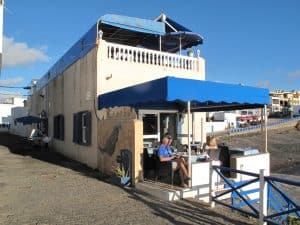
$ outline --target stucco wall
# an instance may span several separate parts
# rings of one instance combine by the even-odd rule
[[[100,118],[98,125],[98,167],[100,171],[106,174],[110,175],[113,173],[113,169],[119,165],[116,158],[120,155],[120,150],[128,150],[131,152],[132,160],[132,172],[133,184],[142,179],[142,165],[143,143],[143,132],[142,121],[137,119],[136,113],[128,107],[121,107],[108,110],[103,110],[99,112]]]
[[[93,168],[97,168],[97,119],[95,115],[95,108],[98,107],[94,105],[96,97],[97,73],[97,58],[97,48],[93,48],[89,53],[72,65],[59,76],[53,80],[44,88],[34,93],[30,100],[30,115],[39,115],[42,111],[46,112],[48,119],[48,135],[53,137],[53,117],[60,114],[64,115],[65,129],[64,141],[52,138],[50,145],[52,149],[61,153],[68,157],[81,162]],[[73,114],[82,111],[86,111],[86,110],[91,112],[92,116],[92,131],[91,146],[86,146],[80,145],[73,143]]]

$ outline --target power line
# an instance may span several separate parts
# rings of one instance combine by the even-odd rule
[[[32,95],[20,94],[16,94],[4,93],[0,93],[0,96],[3,95],[14,97],[23,96],[30,96]]]
[[[22,89],[31,89],[31,87],[29,86],[22,86],[24,87],[18,86],[12,86],[0,85],[0,88],[7,88]]]

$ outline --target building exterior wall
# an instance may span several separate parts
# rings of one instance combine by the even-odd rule
[[[77,61],[62,73],[62,74],[51,81],[44,87],[40,90],[34,93],[29,101],[31,106],[30,115],[40,116],[44,111],[48,120],[48,134],[51,138],[50,147],[54,150],[60,152],[68,157],[81,162],[93,168],[97,168],[97,120],[95,112],[96,87],[97,79],[97,68],[96,64],[97,60],[97,48],[94,48],[86,55]],[[86,146],[73,143],[73,114],[81,111],[90,111],[92,116],[91,136],[91,145]],[[64,140],[53,139],[54,132],[53,127],[54,122],[53,117],[60,114],[64,115]]]
[[[129,150],[131,153],[131,165],[132,173],[131,175],[133,184],[141,180],[143,176],[142,172],[143,146],[143,130],[142,121],[137,119],[137,116],[134,110],[133,110],[128,107],[118,107],[113,109],[103,110],[98,113],[100,119],[98,123],[98,169],[102,172],[106,174],[111,175],[116,167],[120,165],[117,163],[117,157],[120,156],[120,150]]]
[[[181,78],[201,80],[205,80],[205,60],[201,57],[196,58],[160,52],[139,48],[141,49],[109,43],[103,40],[99,40],[99,48],[97,60],[98,71],[97,94],[98,95],[153,80],[168,76],[172,76]],[[195,141],[205,142],[206,138],[205,133],[205,126],[206,118],[205,113],[195,113],[194,121],[195,123]],[[187,135],[188,131],[187,119],[186,115],[181,122],[182,126],[181,131],[182,135]],[[187,137],[182,137],[181,139],[182,143],[187,143]],[[113,57],[111,56],[116,49],[118,52]],[[157,62],[163,59],[165,60],[163,63]],[[181,66],[183,62],[186,66]],[[190,131],[192,132],[192,127],[190,127]],[[201,123],[201,122],[203,122],[203,129]]]
[[[191,113],[190,120],[190,127],[191,141],[199,142],[203,143],[206,142],[206,113],[204,113],[196,112],[195,114],[194,112],[194,117]],[[183,136],[181,139],[181,143],[184,144],[188,144],[188,121],[187,114],[184,114],[184,115],[180,123],[181,129],[181,133]],[[191,125],[194,124],[194,127]]]
[[[103,40],[98,40],[97,46],[69,67],[60,75],[48,82],[46,86],[38,90],[34,91],[29,100],[30,110],[29,114],[48,118],[48,136],[51,136],[50,148],[68,157],[83,163],[93,168],[99,168],[103,173],[111,174],[113,166],[120,149],[127,149],[133,152],[134,183],[141,175],[141,152],[143,149],[143,127],[142,122],[135,117],[129,116],[129,118],[122,116],[122,118],[99,119],[103,113],[98,111],[98,105],[97,97],[101,94],[156,79],[168,76],[174,76],[185,78],[205,80],[205,64],[204,59],[200,57],[196,58],[179,56],[175,54],[165,53],[138,48],[132,50],[144,51],[140,55],[147,55],[142,61],[137,62],[120,60],[116,58],[111,58],[108,53],[108,47],[114,45],[108,43]],[[91,145],[87,146],[80,145],[73,142],[73,114],[85,110],[92,112]],[[120,133],[119,141],[116,145],[116,152],[110,157],[102,153],[99,149],[103,148],[109,133],[114,128],[115,124],[120,124],[124,127]],[[64,140],[60,140],[53,138],[54,132],[54,117],[58,115],[64,115]],[[143,60],[148,60],[156,54],[166,54],[158,56],[165,57],[163,64],[153,65],[154,60],[148,62]],[[200,124],[201,117],[205,123],[205,113],[195,113],[195,124]],[[206,140],[205,133],[199,133],[200,128],[195,128],[197,139]],[[183,120],[183,132],[187,133],[187,121],[185,117]]]

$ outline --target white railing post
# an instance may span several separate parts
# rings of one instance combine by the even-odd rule
[[[212,161],[210,161],[209,164],[209,204],[211,208],[214,208],[215,206],[215,202],[213,200],[214,195],[213,188],[213,172]]]
[[[259,198],[259,225],[266,225],[268,224],[264,221],[264,217],[267,216],[267,185],[265,181],[265,171],[264,169],[260,169],[259,178],[260,184],[259,191],[260,189]]]

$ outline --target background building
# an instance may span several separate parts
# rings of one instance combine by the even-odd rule
[[[270,92],[270,105],[269,107],[270,111],[270,115],[274,115],[279,114],[277,115],[287,116],[292,114],[290,113],[296,114],[300,112],[298,112],[294,112],[294,107],[296,111],[297,111],[298,106],[300,106],[300,91],[291,91],[275,90],[277,91]]]
[[[9,124],[11,120],[11,112],[12,108],[17,107],[22,107],[24,106],[24,102],[26,99],[22,97],[12,96],[7,97],[3,96],[0,96],[0,124]]]

